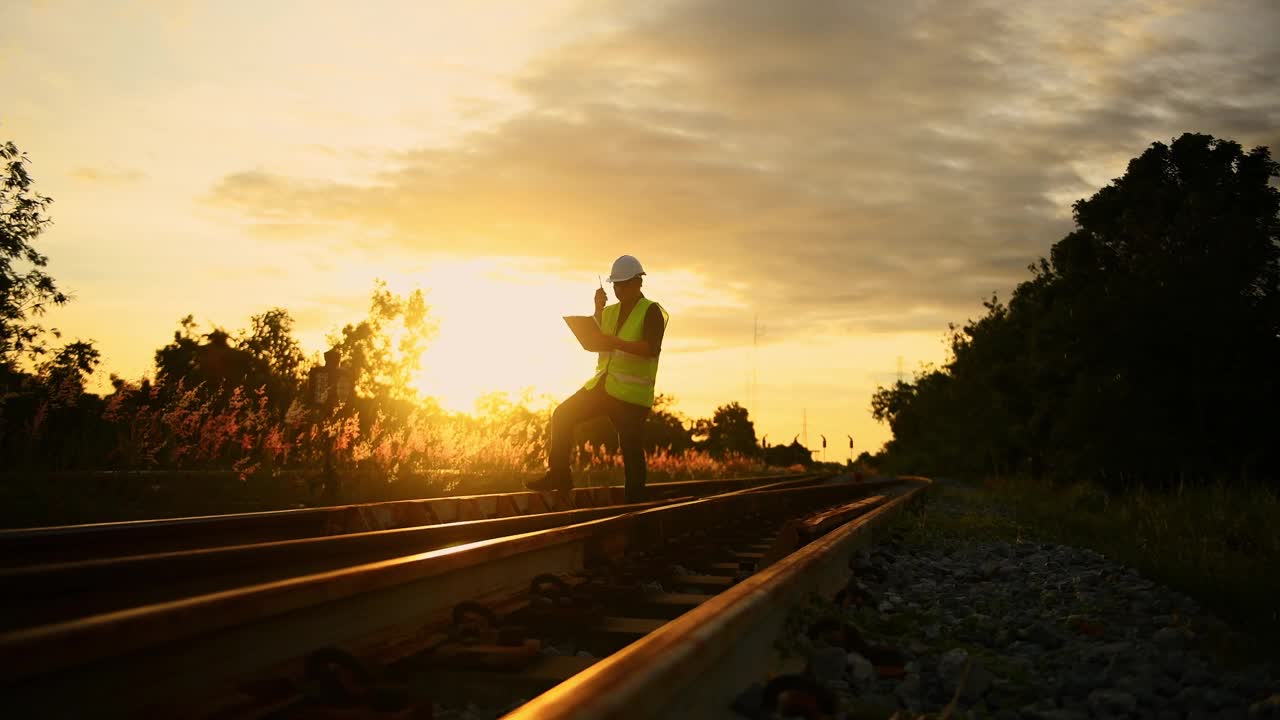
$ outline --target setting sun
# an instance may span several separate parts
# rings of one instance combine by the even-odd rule
[[[573,391],[590,374],[595,358],[583,352],[564,326],[561,315],[590,314],[591,292],[553,274],[533,271],[519,272],[505,270],[491,260],[447,262],[417,278],[427,294],[432,316],[439,321],[439,332],[422,357],[422,368],[416,377],[416,387],[423,395],[435,397],[446,410],[473,412],[477,398],[490,393],[503,392],[518,396],[528,392],[537,400],[547,395],[559,398]]]

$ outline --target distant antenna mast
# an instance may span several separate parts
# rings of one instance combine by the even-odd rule
[[[751,382],[749,395],[750,411],[756,414],[756,422],[760,421],[760,413],[757,405],[758,401],[757,380],[759,327],[758,322],[758,313],[753,318],[753,342],[752,353]]]

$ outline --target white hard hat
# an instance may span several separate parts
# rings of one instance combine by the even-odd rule
[[[609,282],[622,282],[628,280],[645,273],[639,261],[634,257],[630,255],[623,255],[616,259],[612,266],[611,272],[608,278]]]

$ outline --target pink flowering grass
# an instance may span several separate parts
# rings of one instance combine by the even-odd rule
[[[341,478],[359,478],[370,498],[385,494],[376,488],[406,481],[446,493],[518,489],[522,480],[545,470],[550,406],[532,407],[527,398],[516,401],[497,395],[484,400],[477,414],[446,412],[432,402],[381,401],[363,398],[331,408],[316,408],[296,399],[284,409],[273,408],[263,389],[220,392],[201,386],[122,383],[104,404],[103,417],[115,430],[115,445],[109,457],[116,469],[171,471],[234,470],[243,479],[291,473],[320,474],[327,455]],[[736,454],[718,458],[699,448],[676,451],[660,448],[647,454],[648,473],[653,481],[748,475],[768,471],[757,458]],[[623,461],[619,451],[585,442],[574,454],[573,471],[588,484],[622,483]]]

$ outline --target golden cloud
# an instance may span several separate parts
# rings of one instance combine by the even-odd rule
[[[451,147],[404,152],[373,184],[360,185],[256,171],[225,176],[210,192],[213,202],[271,223],[346,224],[403,251],[557,258],[586,265],[625,251],[642,256],[655,272],[674,267],[741,284],[746,304],[787,318],[791,331],[939,329],[976,311],[979,299],[1011,288],[1071,223],[1061,197],[1082,197],[1096,190],[1076,170],[1084,158],[1138,155],[1147,143],[1189,130],[1207,130],[1245,143],[1275,141],[1280,95],[1249,67],[1274,49],[1231,46],[1199,33],[1198,17],[1174,18],[1164,25],[1141,24],[1107,45],[1085,46],[1058,32],[1060,17],[997,4],[907,3],[897,6],[826,2],[800,4],[718,0],[637,8],[532,64],[517,82],[532,108]],[[730,332],[726,313],[690,324],[705,333]],[[1090,8],[1081,5],[1072,27],[1087,27]],[[1137,22],[1133,12],[1109,20],[1116,28]],[[1208,46],[1216,52],[1214,64],[1198,61]],[[1257,5],[1252,11],[1275,18],[1277,11]]]

